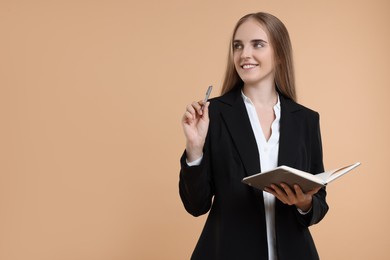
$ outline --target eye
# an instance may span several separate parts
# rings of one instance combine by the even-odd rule
[[[235,42],[237,43],[233,43],[233,50],[243,49],[241,48],[243,47],[241,43]]]
[[[261,48],[265,46],[264,42],[260,41],[257,41],[253,43],[253,46],[256,48]]]

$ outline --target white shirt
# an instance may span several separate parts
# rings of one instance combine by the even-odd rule
[[[262,130],[256,110],[251,100],[242,93],[242,97],[244,101],[250,121],[255,137],[259,153],[261,172],[266,171],[277,167],[279,146],[280,126],[281,110],[279,96],[277,102],[273,108],[275,115],[275,119],[271,126],[271,135],[268,141],[266,139]],[[275,218],[275,197],[271,194],[263,191],[267,232],[268,250],[269,260],[277,260],[276,247]]]

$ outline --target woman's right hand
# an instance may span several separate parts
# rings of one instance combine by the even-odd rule
[[[203,100],[198,102],[194,102],[186,107],[186,111],[182,119],[182,124],[184,132],[186,139],[186,151],[187,161],[191,162],[201,158],[205,141],[207,134],[209,123],[209,117],[208,112],[209,102],[203,103]]]

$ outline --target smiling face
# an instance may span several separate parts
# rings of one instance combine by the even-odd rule
[[[253,19],[249,19],[239,26],[233,38],[233,59],[236,70],[238,74],[246,86],[258,86],[266,84],[274,85],[275,70],[274,53],[268,36],[263,26]]]

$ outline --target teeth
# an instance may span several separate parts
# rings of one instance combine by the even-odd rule
[[[246,64],[242,66],[243,68],[244,69],[248,69],[253,68],[257,65],[250,64]]]

